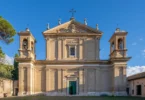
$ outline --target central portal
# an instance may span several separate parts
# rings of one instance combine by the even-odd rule
[[[76,81],[69,81],[69,94],[71,95],[75,95],[76,93]]]

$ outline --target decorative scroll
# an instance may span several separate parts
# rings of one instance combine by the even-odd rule
[[[76,27],[74,24],[71,24],[67,29],[63,28],[62,27],[59,31],[59,33],[87,33],[87,31]]]

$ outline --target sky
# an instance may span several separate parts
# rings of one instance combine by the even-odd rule
[[[76,10],[75,17],[76,20],[82,23],[84,23],[84,18],[88,19],[87,20],[88,26],[95,28],[97,23],[99,26],[99,30],[103,31],[103,35],[100,42],[100,50],[101,48],[100,54],[100,58],[103,60],[109,59],[110,47],[109,40],[112,35],[117,27],[128,32],[127,39],[127,55],[133,58],[128,62],[128,66],[132,67],[139,66],[145,66],[145,0],[1,0],[0,3],[1,3],[0,10],[0,15],[11,23],[17,32],[24,30],[27,26],[28,27],[36,39],[37,41],[36,47],[36,51],[37,59],[45,60],[45,40],[43,37],[42,32],[46,30],[47,24],[48,23],[50,24],[50,28],[57,26],[59,17],[61,19],[62,23],[68,22],[72,14],[68,12],[73,8]],[[3,42],[0,42],[0,47],[1,45],[3,50],[9,58],[12,59],[16,52],[17,53],[18,53],[19,45],[19,38],[17,34],[14,38],[14,42],[8,45]]]

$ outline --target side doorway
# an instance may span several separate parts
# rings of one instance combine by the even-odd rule
[[[141,85],[137,85],[136,88],[136,95],[142,95],[142,89]]]
[[[69,94],[72,95],[76,95],[77,86],[76,88],[77,85],[77,82],[75,81],[69,81]]]

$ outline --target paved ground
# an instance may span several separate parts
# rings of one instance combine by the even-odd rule
[[[145,100],[145,98],[137,97],[84,97],[86,96],[82,97],[77,96],[75,97],[61,97],[55,96],[57,97],[53,97],[49,96],[51,97],[47,96],[28,96],[26,97],[15,97],[1,98],[0,100]]]

